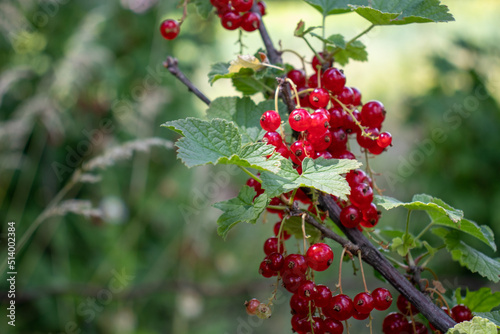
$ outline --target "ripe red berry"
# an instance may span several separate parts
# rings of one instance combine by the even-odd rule
[[[271,253],[271,254],[267,256],[268,268],[274,271],[279,271],[282,269],[284,262],[284,258],[282,254],[275,252],[276,253]]]
[[[262,16],[266,15],[266,9],[267,7],[265,2],[263,1],[258,1],[257,3],[261,16]]]
[[[316,271],[324,271],[330,266],[333,261],[334,255],[332,250],[328,244],[322,243],[317,243],[310,246],[306,253],[306,257],[309,267]]]
[[[368,152],[372,154],[377,155],[381,154],[385,149],[377,145],[374,145],[368,148]]]
[[[344,330],[343,324],[339,321],[332,318],[325,318],[324,321],[324,334],[342,334]]]
[[[242,29],[248,32],[251,32],[257,30],[260,26],[260,19],[259,15],[253,12],[247,12],[242,16],[240,25]]]
[[[360,147],[364,148],[369,149],[375,146],[378,148],[380,148],[377,144],[377,143],[376,139],[371,139],[373,138],[377,138],[379,135],[379,131],[377,128],[374,127],[366,129],[366,134],[370,135],[368,136],[363,136],[361,132],[357,133],[356,139]]]
[[[277,148],[281,147],[283,145],[283,141],[281,135],[277,132],[273,131],[271,132],[267,132],[263,137],[263,142],[267,143],[267,144],[275,146]]]
[[[274,226],[273,230],[276,237],[280,237],[278,235],[281,225],[281,222],[277,222]],[[283,229],[282,230],[281,235],[281,239],[284,240],[288,240],[291,236],[288,232]]]
[[[330,130],[332,137],[331,143],[328,149],[331,153],[336,152],[340,152],[346,150],[347,140],[348,142],[348,137],[344,130],[342,128],[338,128],[336,129]]]
[[[315,72],[317,73],[319,68],[321,68],[323,64],[321,64],[318,58],[317,58],[315,54],[312,59],[312,66]],[[331,59],[327,61],[326,66],[331,67],[333,63],[333,59]],[[326,60],[323,52],[320,52],[319,55],[325,60]]]
[[[263,129],[267,131],[276,131],[279,127],[281,123],[281,118],[279,114],[275,111],[271,110],[267,110],[269,111],[264,112],[261,117],[260,120],[260,124]]]
[[[236,11],[239,12],[247,12],[252,8],[253,4],[253,0],[231,0],[231,4]]]
[[[316,286],[315,286],[314,282],[313,282],[309,280],[306,280],[301,283],[296,293],[297,294],[303,298],[307,299],[308,300],[313,300],[316,298],[317,294]]]
[[[362,183],[351,187],[351,193],[349,197],[352,204],[361,209],[368,208],[373,200],[373,189],[367,183]]]
[[[311,122],[311,118],[309,113],[306,109],[299,108],[292,111],[289,116],[289,123],[292,129],[299,132],[307,130],[310,126]]]
[[[314,316],[316,317],[312,317],[313,320],[312,325],[312,330],[311,327],[311,322],[309,322],[309,327],[307,331],[305,332],[308,334],[316,333],[320,334],[324,334],[324,328],[323,319],[320,317]]]
[[[269,268],[269,265],[266,258],[261,263],[259,267],[259,272],[263,277],[268,278],[272,277],[277,275],[277,272]]]
[[[377,143],[381,148],[385,148],[391,145],[392,143],[392,135],[388,132],[382,132],[377,139]]]
[[[271,237],[266,240],[264,244],[264,251],[266,255],[270,255],[271,253],[278,252],[278,238],[276,237]],[[281,243],[279,253],[283,253],[284,251],[283,243],[282,245]]]
[[[417,321],[413,324],[410,320],[406,326],[405,332],[409,333],[418,334],[428,334],[428,330],[426,326],[422,323]],[[415,326],[415,329],[412,327]]]
[[[374,306],[374,302],[373,298],[369,293],[365,292],[362,292],[357,294],[354,298],[353,303],[354,301],[354,307],[358,313],[363,314],[368,314],[373,310]]]
[[[473,316],[471,311],[467,306],[463,305],[457,305],[451,308],[451,315],[454,320],[458,323],[465,321],[469,321],[472,320]]]
[[[354,311],[354,306],[353,302],[349,296],[343,294],[339,294],[332,297],[331,303],[329,307],[322,309],[324,314],[329,317],[333,318],[339,321],[343,321],[349,319],[352,315]]]
[[[338,106],[331,107],[333,108],[328,109],[328,111],[330,115],[330,124],[331,128],[338,128],[343,126],[344,124],[344,115],[345,113],[342,108]]]
[[[360,169],[355,169],[346,174],[346,180],[349,184],[351,188],[352,188],[359,184],[364,183],[365,183],[371,186],[372,182],[368,175],[362,170]]]
[[[263,193],[264,191],[261,187],[261,183],[260,183],[254,179],[253,178],[249,178],[246,183],[247,186],[254,188],[257,194],[256,197]]]
[[[354,96],[353,93],[352,89],[350,87],[344,86],[342,90],[337,96],[336,98],[344,105],[346,106],[353,105]],[[340,106],[333,98],[332,101],[334,105],[338,105]]]
[[[343,208],[342,209],[340,215],[340,223],[347,228],[353,228],[358,226],[361,221],[362,217],[362,213],[361,213],[360,209],[353,205],[349,205]]]
[[[246,310],[247,314],[251,315],[255,315],[257,313],[257,309],[260,304],[260,301],[254,298],[249,301],[246,301],[244,305],[246,306]]]
[[[325,133],[328,129],[329,127],[329,118],[330,116],[327,110],[323,108],[319,108],[321,109],[317,109],[314,113],[310,115],[311,118],[311,122],[309,127],[308,130],[310,133],[314,133],[317,135],[321,135]]]
[[[297,291],[302,282],[306,280],[305,275],[303,274],[296,274],[286,271],[285,272],[282,268],[282,281],[283,285],[289,292],[294,293]]]
[[[309,329],[311,329],[310,323],[308,318],[304,315],[302,315],[296,314],[292,316],[291,323],[292,328],[294,332],[301,333],[305,332]]]
[[[292,158],[292,159],[296,164],[300,164],[306,157],[313,157],[314,155],[314,150],[312,144],[306,140],[298,140],[291,144],[290,149],[290,150],[296,159],[298,159],[298,162]]]
[[[351,89],[353,93],[353,106],[357,107],[357,106],[361,105],[361,92],[356,88],[355,87],[351,87]]]
[[[290,254],[285,257],[284,261],[284,265],[282,271],[283,272],[287,271],[291,273],[296,274],[304,275],[307,271],[308,267],[307,261],[305,257],[299,254]]]
[[[329,94],[327,90],[323,88],[316,88],[310,93],[309,98],[310,104],[315,108],[325,108],[330,100],[330,98]]]
[[[316,151],[314,157],[314,159],[321,157],[325,159],[333,159],[333,157],[331,153],[327,151]]]
[[[293,314],[297,314],[305,316],[309,314],[309,305],[310,301],[305,298],[301,297],[298,293],[294,293],[291,298],[290,301],[290,306],[292,313]],[[314,314],[315,308],[314,304],[312,301],[311,304],[311,310]]]
[[[178,21],[170,19],[167,19],[162,22],[160,26],[160,31],[163,37],[168,40],[172,40],[175,39],[178,35],[180,31],[180,25]]]
[[[228,30],[234,30],[239,28],[241,24],[241,17],[238,13],[234,11],[230,11],[226,13],[221,17],[221,23],[224,28]]]
[[[400,312],[405,315],[411,315],[409,314],[415,315],[419,313],[418,309],[406,299],[403,295],[399,295],[397,299],[397,307]]]
[[[369,101],[363,105],[361,112],[361,121],[362,125],[370,127],[374,127],[379,128],[382,124],[385,118],[386,111],[384,106],[381,102],[377,101]]]
[[[355,308],[352,317],[357,320],[364,320],[368,318],[370,314],[371,313],[360,313]]]
[[[356,160],[356,159],[355,155],[351,152],[347,150],[342,150],[344,151],[340,151],[336,152],[330,151],[332,154],[333,158],[340,159],[347,159]]]
[[[316,285],[316,289],[317,293],[315,298],[314,299],[315,305],[318,307],[326,307],[330,304],[332,296],[331,290],[326,286],[324,285]]]
[[[321,134],[319,134],[316,132],[308,132],[311,130],[308,130],[306,137],[307,140],[313,145],[313,149],[317,152],[320,151],[324,151],[329,147],[332,142],[332,134],[331,132],[328,128],[325,133]]]
[[[346,112],[344,112],[343,126],[346,132],[346,133],[351,134],[349,133],[354,133],[358,134],[361,130],[360,128],[351,115]],[[360,122],[361,120],[361,115],[359,111],[357,110],[353,110],[352,113],[356,121]]]
[[[383,323],[383,333],[386,334],[399,334],[406,330],[408,323],[408,322],[405,316],[399,313],[393,312],[391,313],[390,313],[384,318]]]
[[[322,78],[322,83],[325,88],[329,90],[334,94],[338,94],[342,92],[343,87],[345,86],[346,78],[343,72],[336,68],[329,68],[323,73]]]
[[[276,153],[277,152],[283,156],[286,159],[290,158],[290,151],[289,151],[287,146],[286,145],[282,145],[276,149]]]
[[[363,219],[361,223],[360,224],[364,227],[372,228],[373,227],[377,225],[381,213],[378,211],[376,206],[373,202],[367,208],[363,208],[362,211]],[[391,300],[392,302],[392,298],[391,296]]]
[[[287,73],[287,78],[291,79],[295,84],[298,87],[304,87],[306,82],[305,75],[303,71],[301,70],[293,69]]]

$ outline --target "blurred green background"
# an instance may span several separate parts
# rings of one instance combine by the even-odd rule
[[[175,1],[135,0],[107,1],[38,1],[0,2],[0,181],[1,261],[6,260],[6,222],[15,220],[18,245],[27,230],[30,236],[17,257],[17,307],[16,328],[6,325],[7,284],[2,272],[0,333],[173,333],[177,334],[290,333],[288,296],[282,292],[270,321],[247,317],[242,302],[254,297],[264,300],[271,295],[273,282],[259,277],[257,268],[264,255],[260,250],[278,218],[270,214],[257,226],[242,225],[232,231],[226,241],[217,236],[215,222],[219,213],[211,204],[234,196],[246,178],[231,168],[203,167],[189,170],[178,161],[169,143],[177,137],[159,125],[168,120],[203,115],[205,107],[160,65],[168,54],[178,58],[181,69],[212,99],[222,95],[236,95],[229,82],[219,81],[210,87],[206,76],[212,62],[232,60],[238,51],[237,33],[222,30],[216,16],[202,21],[192,9],[178,39],[167,43],[158,32],[158,24],[165,18],[180,18],[182,14]],[[394,137],[394,146],[372,163],[378,173],[377,182],[387,195],[408,201],[414,193],[430,193],[463,210],[467,218],[489,226],[500,236],[500,106],[499,18],[500,4],[496,1],[444,1],[457,20],[451,23],[376,28],[362,39],[368,47],[369,63],[349,63],[345,68],[349,84],[362,89],[364,102],[373,98],[383,101],[389,111],[385,127]],[[302,41],[293,37],[294,26],[301,18],[310,26],[320,23],[320,15],[311,7],[299,1],[269,1],[265,21],[274,41],[311,58],[311,53]],[[462,270],[443,252],[431,264],[449,292],[459,286],[481,287],[489,282]],[[328,18],[328,32],[353,36],[369,25],[352,13]],[[398,211],[383,216],[379,227],[403,226],[405,213]],[[344,290],[354,296],[362,287],[360,275],[345,281]],[[333,287],[337,280],[337,262],[333,269],[318,276],[318,280]],[[243,38],[249,54],[261,46],[257,32]],[[79,166],[89,169],[82,182],[73,182],[72,175]],[[414,215],[413,232],[422,228],[426,217]],[[353,322],[353,332],[365,332],[365,322]],[[51,200],[60,195],[63,206],[51,207]],[[446,135],[444,140],[436,141],[433,134],[437,129]],[[368,287],[387,286],[373,277]],[[375,328],[379,328],[383,314],[375,314]],[[297,59],[286,54],[285,61],[298,65]]]

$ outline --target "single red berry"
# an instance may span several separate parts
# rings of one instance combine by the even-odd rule
[[[167,19],[162,22],[160,26],[160,31],[163,37],[168,40],[172,40],[175,39],[178,35],[180,31],[180,25],[178,21],[170,19]]]
[[[323,66],[315,54],[312,59],[312,66],[315,72],[317,73],[320,68],[323,67]],[[319,54],[326,62],[326,64],[324,64],[328,67],[331,67],[333,63],[333,58],[329,60],[326,60],[323,52],[320,52]]]
[[[271,110],[267,110],[269,111],[264,112],[261,117],[260,120],[260,124],[263,129],[267,131],[276,131],[279,127],[281,123],[281,118],[279,114],[275,111]]]
[[[326,286],[324,285],[316,285],[316,289],[317,293],[315,298],[314,299],[315,305],[318,307],[326,307],[330,304],[332,296],[331,290]]]
[[[277,272],[269,268],[269,265],[266,257],[261,263],[259,267],[259,272],[263,277],[268,278],[272,277],[277,275]]]
[[[294,316],[293,314],[291,321],[292,330],[298,333],[303,333],[311,329],[310,323],[308,317],[304,315],[295,314]]]
[[[369,101],[362,106],[361,113],[361,122],[364,126],[380,128],[385,118],[386,112],[384,105],[378,101]]]
[[[377,143],[376,139],[371,139],[373,138],[377,138],[379,135],[379,131],[377,128],[373,127],[371,128],[366,129],[366,134],[369,136],[364,136],[361,132],[357,133],[356,139],[360,147],[364,148],[369,149],[375,146],[378,148],[380,148],[377,144]]]
[[[354,115],[352,116],[348,113],[344,112],[343,126],[347,134],[355,133],[357,134],[362,131],[356,122],[357,121],[359,123],[361,120],[361,115],[359,111],[357,110],[353,110],[352,113]],[[356,120],[353,119],[353,116]]]
[[[266,255],[270,255],[271,253],[278,252],[278,238],[276,237],[271,237],[266,240],[264,244],[264,251]],[[283,253],[284,251],[284,249],[283,244],[280,244],[280,248],[279,253]]]
[[[465,321],[469,321],[472,320],[473,316],[471,311],[467,306],[463,305],[457,305],[451,308],[451,315],[454,320],[458,323]]]
[[[247,12],[252,9],[253,4],[253,0],[231,0],[231,4],[236,11],[239,12]]]
[[[361,93],[358,88],[352,87],[351,88],[351,89],[353,93],[353,101],[352,105],[356,107],[361,105]]]
[[[368,208],[372,202],[374,194],[373,193],[373,189],[368,184],[362,183],[351,188],[351,193],[349,199],[353,205],[361,209]]]
[[[399,313],[393,312],[391,313],[390,313],[384,318],[383,323],[383,333],[386,334],[399,334],[403,332],[407,327],[406,326],[408,325],[408,321],[405,316]]]
[[[311,310],[314,314],[315,309],[314,302],[313,302],[302,297],[297,293],[294,293],[291,298],[290,301],[290,306],[292,313],[293,314],[297,314],[302,315],[304,316],[309,314],[309,304],[312,303],[311,306]]]
[[[326,308],[322,308],[323,312],[326,316],[330,317],[339,321],[343,321],[349,319],[352,315],[354,311],[354,306],[353,302],[349,296],[343,294],[339,294],[332,297],[331,301],[330,306]]]
[[[270,204],[272,206],[278,206],[282,204],[282,202],[280,198],[279,197],[275,197],[271,199]],[[283,210],[273,209],[270,208],[266,208],[266,209],[268,212],[277,214],[282,213]]]
[[[377,143],[381,148],[385,148],[391,145],[392,143],[392,135],[388,132],[382,132],[377,139]]]
[[[373,298],[369,293],[365,292],[361,292],[356,295],[353,300],[356,311],[361,314],[368,314],[373,310],[374,306],[374,302]]]
[[[277,148],[281,147],[283,145],[283,141],[281,135],[277,132],[273,131],[271,132],[267,132],[263,137],[262,141],[266,143],[267,144],[275,146]]]
[[[239,28],[241,24],[241,16],[235,11],[230,11],[226,13],[221,17],[221,23],[224,28],[228,30],[234,30]]]
[[[357,320],[363,320],[367,319],[370,315],[370,313],[360,313],[355,308],[352,317]]]
[[[279,271],[282,269],[284,262],[284,258],[282,254],[275,252],[276,253],[271,253],[271,254],[267,256],[268,268],[274,271]]]
[[[324,326],[323,319],[320,317],[314,316],[316,317],[312,317],[313,320],[312,325],[312,330],[311,327],[311,322],[309,322],[309,327],[307,331],[305,332],[308,334],[312,334],[314,331],[314,334],[318,333],[319,334],[324,334]]]
[[[290,149],[290,150],[294,156],[298,159],[298,162],[292,158],[292,159],[295,163],[299,164],[307,157],[313,157],[314,155],[314,150],[312,144],[306,140],[298,140],[291,144]]]
[[[281,225],[281,222],[277,222],[274,226],[273,230],[276,237],[280,237],[278,235]],[[291,236],[288,232],[283,229],[282,230],[281,235],[281,239],[284,240],[288,240]]]
[[[222,1],[218,4],[220,5],[215,6],[216,8],[216,12],[219,17],[220,18],[221,18],[227,13],[233,10],[232,9],[232,8],[228,1]],[[224,2],[226,3],[223,3]]]
[[[333,108],[328,109],[328,111],[330,115],[330,124],[331,128],[338,128],[344,126],[344,115],[345,113],[342,108],[338,106],[331,107]]]
[[[240,24],[242,29],[248,32],[251,32],[257,30],[260,26],[260,19],[259,15],[253,12],[247,12],[242,16],[241,20],[241,24]]]
[[[306,253],[306,257],[309,267],[316,271],[324,271],[332,264],[334,256],[333,252],[329,245],[322,243],[318,243],[311,245],[308,249]]]
[[[325,318],[324,321],[324,334],[342,334],[344,330],[343,324],[339,321],[332,318]]]
[[[308,269],[308,265],[305,257],[299,254],[290,254],[285,257],[282,272],[288,271],[289,272],[295,274],[304,275]]]
[[[343,72],[336,68],[329,68],[323,73],[322,78],[322,82],[323,86],[334,94],[338,94],[342,92],[343,87],[345,86],[346,78]]]
[[[340,216],[340,220],[343,226],[347,227],[348,228],[353,228],[358,226],[361,221],[362,217],[362,213],[361,213],[360,209],[353,205],[348,205],[341,210]]]
[[[406,299],[403,295],[399,295],[397,299],[397,307],[400,312],[405,315],[411,315],[409,314],[415,315],[419,313],[418,309]]]
[[[352,188],[359,184],[364,183],[369,185],[372,186],[372,181],[370,178],[363,170],[359,169],[355,169],[346,174],[346,181],[350,184],[348,185]]]
[[[374,155],[378,155],[382,153],[385,149],[377,145],[374,145],[370,147],[369,146],[368,151],[369,153]]]
[[[316,298],[317,294],[316,286],[315,286],[314,282],[310,281],[311,280],[307,280],[302,282],[298,289],[296,293],[297,294],[303,298],[304,298],[308,300],[313,300]]]
[[[332,137],[331,143],[328,149],[332,154],[333,156],[333,152],[340,152],[346,150],[347,145],[348,137],[344,130],[341,128],[338,128],[330,130]]]
[[[257,309],[260,304],[260,302],[259,300],[254,298],[249,301],[246,301],[244,305],[245,305],[247,314],[251,315],[255,315],[257,313]]]
[[[266,10],[267,6],[265,2],[263,1],[258,1],[257,3],[261,16],[267,15],[266,14]]]
[[[319,88],[318,75],[318,74],[314,73],[316,74],[311,75],[307,80],[307,86],[310,88]],[[321,88],[324,88],[323,82],[321,85]]]
[[[293,110],[289,117],[289,123],[292,129],[299,132],[307,130],[310,126],[311,122],[311,117],[308,111],[304,109],[300,108]]]
[[[310,115],[311,119],[311,122],[309,127],[308,130],[310,133],[314,133],[318,135],[322,135],[323,134],[328,130],[329,126],[329,118],[330,116],[327,110],[323,108],[319,108],[321,109],[317,109],[314,113]]]
[[[355,155],[351,152],[347,150],[342,150],[344,151],[340,151],[336,152],[330,151],[332,154],[333,158],[338,159],[347,159],[356,160],[356,159]]]
[[[302,282],[306,280],[305,275],[303,274],[294,274],[288,271],[283,271],[283,268],[282,270],[282,281],[283,285],[288,292],[294,293],[297,291]]]
[[[264,191],[261,187],[261,183],[260,183],[254,179],[253,178],[249,178],[246,183],[247,186],[254,188],[257,194],[256,197],[263,193]]]
[[[328,128],[325,133],[321,134],[319,134],[316,132],[310,132],[311,130],[307,131],[306,139],[313,145],[313,148],[316,152],[321,151],[325,151],[329,147],[332,142],[332,134],[331,132]]]
[[[300,104],[302,108],[306,108],[307,107],[312,108],[309,101],[309,93],[303,93],[301,94],[302,91],[308,89],[307,87],[301,87],[297,88],[299,94],[299,98]]]
[[[306,82],[305,75],[303,71],[301,70],[293,69],[287,73],[287,78],[291,79],[295,84],[298,87],[304,87]]]
[[[413,324],[410,320],[406,326],[405,332],[415,334],[428,334],[428,330],[426,326],[422,323],[417,321]],[[415,329],[414,327],[415,325]]]
[[[325,108],[328,104],[330,98],[329,94],[327,90],[323,88],[316,88],[310,93],[309,98],[310,104],[315,108]]]
[[[342,90],[336,97],[343,105],[348,106],[353,105],[353,102],[354,98],[352,89],[350,87],[344,86]],[[336,105],[340,106],[335,99],[331,99],[334,106]]]
[[[332,154],[328,151],[316,151],[314,157],[314,159],[321,157],[325,159],[333,159],[333,158]]]
[[[276,149],[276,153],[277,152],[281,155],[286,159],[290,158],[290,151],[289,151],[287,146],[283,144],[284,145],[282,145]]]
[[[362,209],[363,220],[360,224],[364,227],[372,228],[372,227],[376,226],[379,220],[381,213],[382,212],[378,211],[376,206],[373,202],[369,206]],[[392,298],[391,296],[391,300],[392,302]]]

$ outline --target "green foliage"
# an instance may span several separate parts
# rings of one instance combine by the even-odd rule
[[[467,321],[459,323],[447,332],[447,334],[497,334],[498,332],[497,327],[494,323],[487,319],[479,317],[480,316],[475,316],[471,321]]]
[[[500,311],[495,311],[491,312],[474,312],[474,316],[475,315],[479,317],[487,319],[494,323],[496,326],[500,327]]]
[[[349,61],[349,59],[360,61],[368,61],[368,54],[366,50],[366,46],[360,41],[357,40],[347,44],[345,48],[341,48],[334,51],[335,61],[342,65],[346,65]]]
[[[302,240],[303,238],[302,221],[302,217],[291,217],[283,221],[283,229],[298,240]],[[308,236],[308,240],[311,244],[316,242],[321,237],[321,232],[317,229],[310,225],[305,223],[304,227],[305,227],[306,236]]]
[[[213,6],[209,0],[194,0],[190,3],[193,3],[196,7],[198,13],[202,18],[206,19],[209,17],[210,13],[214,11],[214,7]]]
[[[269,199],[266,194],[262,194],[255,198],[256,192],[252,187],[244,186],[240,191],[237,197],[226,201],[216,203],[212,205],[224,213],[218,218],[217,222],[218,226],[217,231],[219,235],[225,239],[230,229],[240,222],[246,222],[251,224],[255,224],[260,215],[265,209],[269,202]]]
[[[463,304],[467,306],[473,313],[480,312],[490,312],[494,308],[500,306],[500,292],[492,292],[490,288],[483,287],[476,291],[470,291],[467,287],[465,297],[462,297],[461,288],[455,289],[455,297],[457,304]]]
[[[353,9],[349,5],[355,4],[359,5],[368,4],[368,0],[303,0],[312,6],[320,12],[324,16],[336,14],[340,14],[349,12]]]

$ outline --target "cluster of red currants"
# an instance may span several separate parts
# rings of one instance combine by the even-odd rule
[[[425,334],[429,333],[427,327],[422,323],[418,321],[412,321],[413,317],[420,312],[400,294],[397,300],[397,307],[400,313],[396,312],[391,312],[384,318],[383,325],[383,333],[386,334],[414,333],[415,334]],[[465,321],[470,321],[473,317],[472,313],[468,307],[464,305],[456,305],[449,311],[447,307],[442,307],[443,310],[454,320],[458,323]],[[430,327],[433,332],[437,334],[442,332],[436,330],[430,323]],[[411,317],[409,321],[407,317]]]
[[[254,0],[210,0],[211,3],[215,8],[219,17],[220,17],[222,26],[228,30],[234,30],[241,27],[244,31],[251,32],[257,30],[260,25],[261,16],[264,16],[266,12],[266,6],[264,2],[260,0],[257,4],[260,12],[260,16],[256,13],[250,11],[254,3]]]

